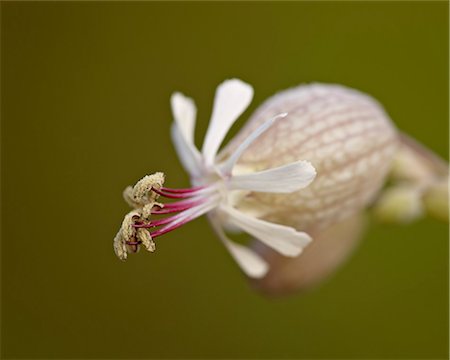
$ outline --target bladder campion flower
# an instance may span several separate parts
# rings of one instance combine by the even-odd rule
[[[261,106],[236,136],[218,153],[225,136],[234,123],[250,104],[253,94],[252,87],[236,79],[224,81],[217,89],[211,118],[201,151],[194,144],[196,108],[192,100],[179,93],[172,94],[171,105],[175,120],[171,130],[173,142],[183,167],[190,175],[192,187],[180,189],[165,187],[163,172],[146,176],[133,187],[125,189],[124,196],[129,205],[134,208],[125,218],[114,240],[114,250],[120,259],[125,260],[128,253],[137,251],[141,245],[151,252],[155,250],[155,239],[206,213],[215,232],[246,275],[256,279],[256,285],[269,291],[296,288],[313,283],[326,275],[345,259],[361,232],[362,224],[360,217],[362,210],[375,201],[398,153],[405,149],[398,132],[381,106],[372,98],[355,90],[335,85],[314,84],[301,86],[279,93]],[[387,194],[377,211],[381,214],[395,213],[397,220],[419,215],[424,194],[445,175],[441,168],[437,173],[432,165],[425,173],[438,175],[429,176],[419,186],[413,181],[392,195]],[[227,234],[229,230],[247,232],[256,242],[248,246],[232,241]],[[402,198],[400,207],[393,210],[389,201],[396,203]],[[426,204],[436,202],[437,195],[430,196]],[[408,173],[398,163],[399,173]],[[158,202],[163,198],[175,200],[170,202]],[[412,155],[412,161],[420,161]],[[445,208],[441,203],[435,207]]]

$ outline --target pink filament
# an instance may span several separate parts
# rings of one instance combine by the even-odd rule
[[[188,188],[178,189],[162,187],[161,188],[160,190],[167,193],[190,193],[195,192],[199,190],[201,190],[205,188],[205,186],[200,186],[196,187]]]
[[[177,212],[191,208],[200,204],[204,202],[203,198],[202,200],[198,200],[192,201],[194,200],[186,201],[181,201],[177,203],[167,204],[165,204],[163,208],[155,210],[152,211],[151,214],[167,214]]]
[[[194,206],[199,204],[203,202],[203,199],[196,199],[190,198],[192,199],[181,200],[177,202],[164,204],[161,208],[172,208],[181,206],[188,205]]]
[[[205,188],[205,186],[196,187],[187,189],[180,189],[162,188],[160,189],[152,188],[152,191],[162,196],[170,198],[188,198],[188,199],[163,205],[164,206],[156,205],[159,208],[151,211],[151,214],[159,215],[177,213],[178,214],[161,219],[153,221],[149,223],[136,223],[132,226],[136,228],[151,228],[167,224],[169,225],[164,228],[151,233],[151,237],[158,237],[181,226],[190,221],[196,216],[190,217],[170,227],[170,223],[171,223],[183,216],[183,211],[190,209],[205,202],[205,199],[190,199],[189,198],[194,196],[196,192]],[[171,192],[174,194],[169,194],[165,192]]]
[[[166,193],[156,188],[152,188],[152,192],[153,191],[158,194],[164,197],[175,199],[182,198],[186,198],[192,196],[189,194],[174,194]]]
[[[182,214],[183,213],[179,213],[179,214],[161,219],[153,221],[147,224],[142,223],[140,224],[135,224],[134,227],[137,228],[150,228],[155,227],[169,223],[175,220],[181,216]]]
[[[163,208],[159,210],[157,210],[151,211],[151,214],[158,215],[160,215],[174,213],[185,210],[191,208],[191,206],[185,205],[187,206],[183,206],[168,208]]]
[[[194,218],[190,217],[171,226],[169,225],[163,228],[150,233],[151,237],[154,238],[155,238],[173,230],[178,229],[176,228],[180,227],[193,219]]]

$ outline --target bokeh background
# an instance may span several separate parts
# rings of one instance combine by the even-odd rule
[[[225,78],[238,77],[255,86],[255,101],[239,122],[240,126],[256,106],[278,90],[311,81],[339,83],[366,91],[381,101],[399,127],[447,159],[448,139],[448,8],[447,2],[398,2],[174,3],[152,2],[49,3],[2,2],[1,46],[2,96],[2,358],[265,358],[442,359],[448,356],[448,225],[425,219],[408,226],[389,226],[373,223],[353,257],[333,277],[311,292],[282,299],[267,299],[252,290],[203,218],[158,241],[157,254],[140,253],[123,263],[115,258],[111,242],[127,210],[121,191],[144,175],[158,170],[166,172],[168,186],[187,186],[188,178],[182,171],[170,142],[170,94],[177,89],[195,98],[199,109],[197,140],[202,138],[209,117],[215,88]]]

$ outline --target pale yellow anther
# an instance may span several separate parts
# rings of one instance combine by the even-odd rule
[[[157,249],[148,229],[144,228],[136,228],[134,225],[139,222],[148,224],[152,209],[156,205],[163,209],[163,204],[156,202],[159,195],[152,190],[152,188],[161,189],[165,179],[163,172],[158,172],[151,175],[147,175],[136,183],[134,187],[128,186],[123,192],[123,196],[128,205],[135,209],[125,216],[120,229],[115,238],[113,244],[116,255],[122,260],[127,260],[128,251],[136,251],[130,249],[134,248],[139,251],[139,244],[135,245],[127,245],[127,242],[137,243],[142,243],[146,250],[153,252]]]
[[[163,208],[165,206],[161,203],[153,201],[143,206],[142,211],[142,217],[145,219],[149,219],[150,215],[151,215],[151,211],[156,204],[159,208]]]
[[[113,242],[113,245],[115,253],[118,258],[123,261],[127,259],[127,251],[125,242],[123,239],[122,232],[122,228],[121,228],[116,235]]]
[[[154,252],[156,250],[156,246],[148,230],[143,228],[139,228],[138,230],[137,228],[137,239],[142,242],[142,244],[145,248],[147,250],[150,252]]]
[[[115,252],[118,257],[122,260],[126,260],[128,251],[127,242],[141,242],[147,250],[151,252],[155,251],[155,245],[148,230],[144,228],[137,228],[134,226],[137,221],[141,222],[145,220],[142,215],[141,210],[133,210],[125,216],[120,229],[115,238],[113,243]],[[139,245],[133,245],[139,250]]]
[[[160,196],[150,189],[154,188],[158,189],[162,187],[165,178],[163,172],[158,172],[151,175],[146,176],[137,182],[133,189],[131,194],[133,202],[142,206],[155,201],[159,197]]]
[[[135,224],[135,221],[141,218],[141,213],[138,211],[133,211],[129,212],[125,217],[122,223],[122,233],[125,240],[126,241],[131,241],[135,238],[136,234],[136,229],[133,225]]]
[[[133,187],[131,186],[126,187],[123,192],[123,197],[124,199],[130,207],[137,208],[141,207],[140,206],[140,204],[139,204],[133,200]]]
[[[140,203],[134,201],[133,195],[133,187],[129,186],[123,191],[123,196],[128,205],[136,209],[141,209],[142,211],[142,217],[145,219],[149,219],[150,215],[151,215],[151,211],[155,205],[156,205],[161,208],[165,206],[161,203],[157,202],[153,200],[152,201],[148,200],[148,202],[144,204]]]

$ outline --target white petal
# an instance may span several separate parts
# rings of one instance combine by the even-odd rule
[[[194,143],[194,133],[196,113],[196,107],[194,101],[180,93],[177,92],[171,95],[171,106],[174,118],[180,129],[181,133],[188,143]]]
[[[222,240],[226,248],[227,248],[234,259],[239,266],[246,275],[252,278],[261,278],[265,276],[269,268],[267,263],[253,251],[249,248],[243,245],[233,242],[227,238],[223,238]]]
[[[232,79],[224,82],[218,87],[216,91],[212,115],[203,145],[202,152],[205,159],[206,165],[212,165],[216,154],[221,144],[227,133],[233,124],[249,105],[253,96],[253,90],[251,86],[237,79]]]
[[[193,177],[198,177],[201,173],[201,155],[192,142],[189,142],[186,137],[183,136],[177,123],[173,123],[171,129],[172,140],[181,163],[186,171]]]
[[[225,175],[231,174],[233,168],[237,161],[245,150],[263,133],[274,124],[275,121],[279,119],[287,116],[287,113],[282,113],[267,121],[260,126],[254,131],[244,140],[227,160],[221,165],[220,170]]]
[[[221,206],[219,209],[229,215],[229,221],[273,249],[285,256],[294,257],[299,255],[303,249],[312,239],[307,233],[297,231],[293,228],[282,225],[269,222],[250,216],[229,206]]]
[[[307,161],[302,160],[275,168],[253,173],[242,175],[233,176],[230,181],[230,189],[235,189],[248,190],[260,192],[279,193],[290,193],[306,187],[312,182],[316,175],[315,168]]]
[[[249,248],[243,245],[238,244],[230,240],[226,235],[223,229],[216,219],[212,215],[209,218],[213,228],[223,243],[242,270],[247,276],[254,278],[261,278],[265,276],[269,268],[267,263],[259,256],[253,251]]]

